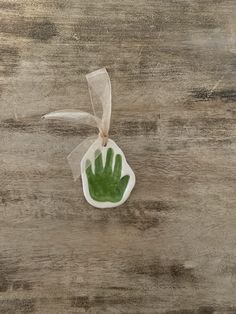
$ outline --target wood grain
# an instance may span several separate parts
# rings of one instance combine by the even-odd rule
[[[97,0],[0,0],[0,7],[0,189],[0,313],[13,314],[23,313],[48,314],[64,313],[191,314],[236,313],[236,109],[235,105],[236,97],[235,81],[236,77],[236,4],[234,0]],[[94,129],[58,122],[41,122],[40,116],[53,110],[75,108],[88,111],[89,97],[84,74],[103,66],[107,67],[112,80],[113,98],[113,116],[111,136],[123,150],[137,177],[137,184],[129,200],[123,206],[113,209],[96,209],[88,205],[84,199],[80,182],[74,183],[65,157],[81,140],[94,133]]]

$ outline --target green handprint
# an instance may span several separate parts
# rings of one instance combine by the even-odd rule
[[[114,171],[112,168],[114,153],[113,149],[109,148],[107,151],[105,166],[103,168],[103,164],[101,151],[97,150],[95,154],[95,170],[93,174],[91,162],[88,159],[86,163],[91,165],[87,166],[86,172],[88,181],[90,196],[95,200],[101,202],[111,202],[115,203],[121,200],[128,184],[130,177],[129,175],[126,175],[121,178],[122,162],[122,156],[119,154],[116,155],[115,160]]]

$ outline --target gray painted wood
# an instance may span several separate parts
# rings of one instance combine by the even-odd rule
[[[236,4],[234,0],[125,0],[121,1],[59,0],[0,0],[0,132],[0,313],[38,313],[43,314],[74,313],[187,314],[236,313],[236,193],[236,113],[235,100]],[[40,116],[53,110],[72,108],[89,110],[89,98],[84,74],[103,66],[107,67],[112,80],[113,96],[113,119],[111,136],[124,151],[137,177],[137,184],[129,200],[120,208],[101,210],[93,208],[86,203],[82,194],[81,183],[74,183],[65,157],[81,140],[94,133],[94,129],[60,122],[41,123]]]

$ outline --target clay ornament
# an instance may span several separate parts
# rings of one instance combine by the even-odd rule
[[[118,206],[124,203],[128,198],[135,184],[135,176],[133,171],[127,162],[124,154],[114,141],[108,137],[110,127],[111,109],[111,85],[109,76],[105,68],[103,68],[86,75],[88,84],[91,102],[94,114],[89,113],[76,110],[61,110],[50,113],[43,116],[44,119],[60,119],[73,121],[97,127],[99,131],[98,137],[91,137],[86,139],[81,143],[71,152],[67,157],[75,182],[81,175],[84,195],[88,203],[97,208],[109,208]],[[100,106],[103,110],[101,119],[98,117],[95,111],[95,105]]]

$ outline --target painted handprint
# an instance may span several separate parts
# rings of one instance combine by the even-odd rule
[[[108,148],[106,154],[105,166],[103,162],[101,151],[96,151],[95,156],[98,156],[95,158],[94,173],[92,167],[90,160],[86,161],[87,165],[86,172],[88,182],[89,190],[90,195],[93,200],[100,202],[110,202],[115,203],[119,202],[122,198],[129,182],[130,176],[128,175],[121,177],[122,169],[122,157],[119,153],[114,156],[114,151],[112,148]],[[114,168],[113,165],[113,158],[115,157]]]

